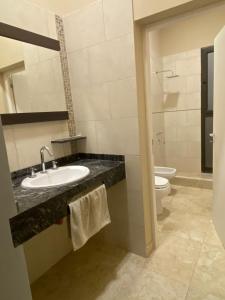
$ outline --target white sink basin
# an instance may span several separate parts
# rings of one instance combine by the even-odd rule
[[[28,177],[23,180],[21,184],[23,188],[33,188],[31,189],[39,188],[43,188],[59,186],[64,185],[81,180],[82,179],[89,175],[90,171],[87,167],[81,166],[67,166],[63,167],[59,167],[59,168],[55,170],[51,169],[46,172],[48,173],[42,173],[40,172],[36,174],[37,176],[33,178]]]

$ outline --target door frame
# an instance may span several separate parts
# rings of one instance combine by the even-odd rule
[[[213,169],[214,168],[209,168],[205,166],[205,140],[206,142],[205,135],[205,118],[208,117],[213,117],[213,110],[209,111],[207,108],[207,102],[204,100],[208,98],[208,62],[207,55],[210,53],[214,52],[214,46],[210,46],[202,48],[201,49],[201,169],[203,173],[212,173]]]

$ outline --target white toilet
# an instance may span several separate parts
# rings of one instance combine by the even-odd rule
[[[175,177],[176,173],[176,169],[175,168],[163,167],[155,166],[154,168],[154,172],[155,176],[157,176],[165,178],[169,180],[170,180]]]
[[[163,211],[162,203],[161,202],[162,198],[168,196],[171,190],[171,187],[168,179],[162,177],[156,176],[155,177],[155,187],[156,199],[156,203],[157,215],[161,214]]]

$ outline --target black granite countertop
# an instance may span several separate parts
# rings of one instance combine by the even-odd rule
[[[21,183],[24,178],[27,171],[23,170],[12,174],[12,178],[14,189],[14,196],[17,203],[18,211],[17,215],[10,219],[11,230],[14,244],[15,247],[23,243],[69,214],[68,205],[72,198],[82,193],[98,186],[104,183],[107,189],[108,188],[125,178],[125,165],[123,156],[111,155],[102,155],[78,154],[59,160],[59,165],[80,165],[88,167],[90,170],[90,174],[85,178],[77,182],[68,184],[63,186],[39,189],[25,189],[21,187]],[[40,165],[34,167],[40,168]],[[46,166],[48,167],[50,163]]]

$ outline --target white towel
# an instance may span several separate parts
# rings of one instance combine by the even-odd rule
[[[75,251],[82,247],[88,240],[91,237],[101,230],[104,227],[111,222],[108,207],[107,198],[107,194],[106,189],[104,184],[93,191],[84,196],[77,200],[69,204],[70,210],[70,217],[71,235],[73,247],[74,251]]]

